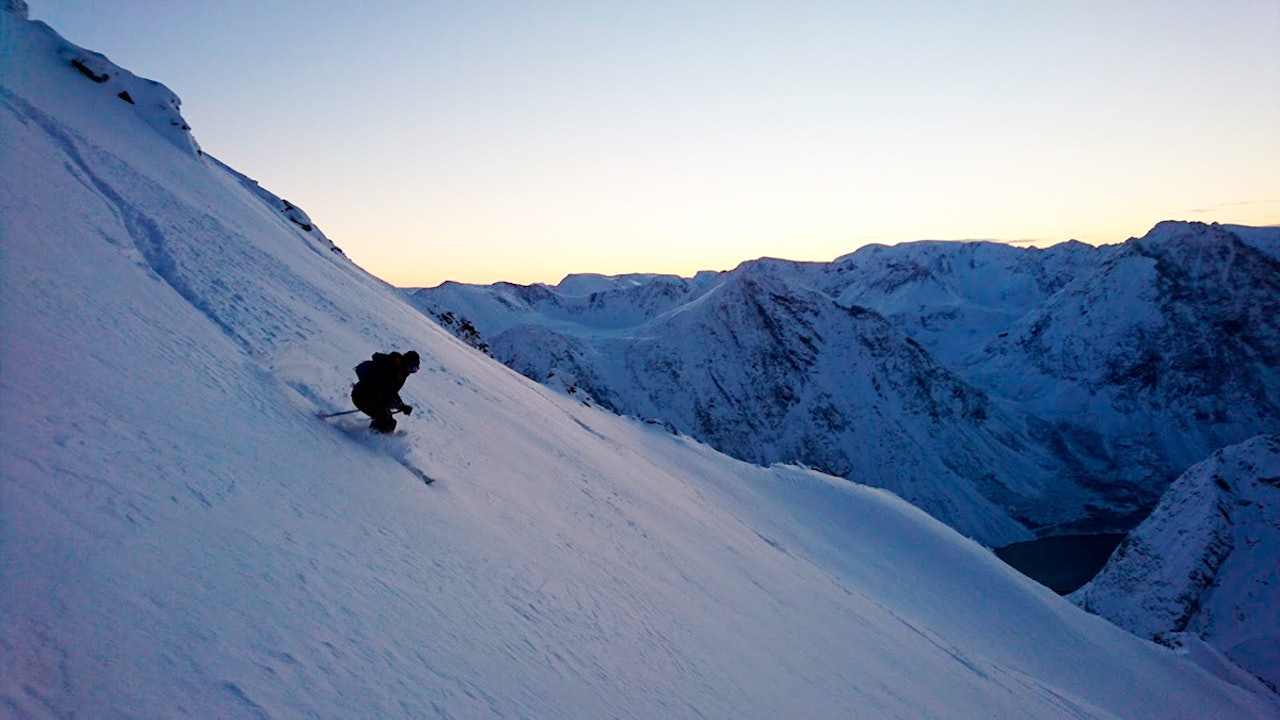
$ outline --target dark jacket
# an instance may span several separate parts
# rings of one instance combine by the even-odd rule
[[[398,351],[389,354],[375,353],[370,360],[362,362],[356,369],[359,380],[352,390],[352,398],[357,407],[367,413],[371,411],[385,411],[389,409],[397,409],[404,405],[399,394],[409,374],[408,368],[404,364]]]

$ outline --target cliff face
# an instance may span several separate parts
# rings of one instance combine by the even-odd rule
[[[1007,332],[970,359],[965,371],[980,385],[1015,401],[1042,418],[1068,422],[1097,432],[1108,452],[1127,460],[1130,448],[1140,448],[1155,475],[1171,477],[1218,449],[1265,431],[1276,432],[1280,404],[1280,262],[1261,245],[1256,247],[1228,227],[1163,222],[1144,238],[1121,245],[1093,271],[1081,276],[1012,324]]]
[[[1265,435],[1225,449],[1187,471],[1168,490],[1151,516],[1129,535],[1096,578],[1069,597],[1074,603],[1144,637],[1176,645],[1179,632],[1197,636],[1276,688],[1280,688],[1280,510],[1280,435]]]

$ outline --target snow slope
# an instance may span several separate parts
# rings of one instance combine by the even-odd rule
[[[1177,633],[1187,633],[1215,647],[1247,669],[1280,689],[1280,572],[1275,557],[1280,545],[1280,435],[1269,435],[1222,450],[1187,471],[1170,488],[1152,515],[1127,537],[1097,577],[1070,597],[1075,603],[1145,637],[1178,643]]]
[[[889,494],[793,467],[762,468],[739,463],[686,438],[589,408],[530,382],[452,338],[346,259],[278,199],[157,127],[159,108],[123,102],[116,94],[136,82],[96,83],[69,64],[78,51],[7,4],[0,12],[0,45],[13,61],[0,64],[0,230],[3,234],[0,332],[0,714],[11,717],[321,717],[1279,717],[1280,701],[1254,681],[1210,674],[1186,656],[1134,637],[1022,578],[986,551]],[[374,350],[413,347],[424,359],[404,393],[417,409],[396,437],[371,438],[352,420],[320,421],[314,414],[344,408],[353,365]],[[440,480],[425,487],[401,463],[419,466]]]

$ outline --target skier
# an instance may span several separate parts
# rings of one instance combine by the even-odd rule
[[[370,360],[362,361],[355,369],[359,381],[352,387],[351,398],[356,408],[372,418],[369,428],[381,433],[391,433],[397,424],[391,413],[397,410],[407,415],[411,414],[413,408],[403,402],[399,393],[409,375],[418,371],[420,363],[418,352],[412,350],[403,354],[394,351],[388,354],[375,352]]]

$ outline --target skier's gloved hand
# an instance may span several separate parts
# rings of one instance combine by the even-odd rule
[[[403,403],[400,407],[401,412],[407,416],[412,414],[413,407]]]

